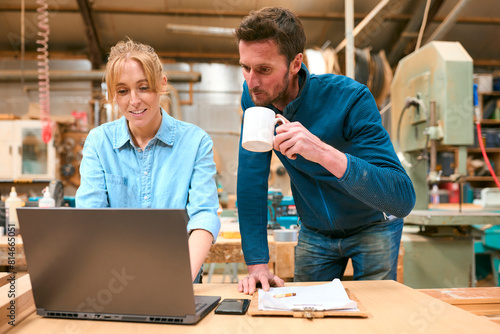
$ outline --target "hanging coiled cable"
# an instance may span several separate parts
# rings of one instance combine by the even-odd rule
[[[50,31],[48,21],[48,10],[47,12],[48,5],[46,0],[37,0],[36,2],[38,6],[37,10],[38,14],[38,28],[39,30],[37,34],[39,37],[35,42],[41,46],[36,49],[39,54],[37,55],[38,63],[37,61],[38,69],[38,87],[39,95],[40,115],[42,126],[42,138],[45,143],[49,142],[52,136],[52,124],[50,120],[50,90],[48,48],[49,35]]]

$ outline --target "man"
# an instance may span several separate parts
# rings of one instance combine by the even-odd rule
[[[286,168],[291,180],[291,187],[301,224],[295,255],[295,281],[328,281],[343,275],[348,259],[352,259],[355,279],[396,279],[396,265],[403,224],[401,217],[406,216],[414,206],[415,194],[411,181],[398,160],[387,132],[383,127],[376,104],[368,88],[342,75],[311,75],[302,63],[305,40],[304,29],[299,19],[286,8],[264,8],[247,16],[236,30],[236,35],[245,82],[241,103],[243,110],[253,106],[267,106],[288,122],[277,127],[274,148],[276,154]],[[257,153],[243,149],[240,141],[237,192],[242,247],[250,274],[237,284],[240,292],[251,295],[259,282],[266,291],[270,285],[283,286],[283,280],[271,273],[268,267],[269,255],[267,240],[267,197],[271,152]]]

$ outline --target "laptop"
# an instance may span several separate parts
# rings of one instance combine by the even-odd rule
[[[33,208],[18,208],[18,216],[37,314],[45,317],[173,324],[195,324],[210,312],[220,302],[220,296],[195,296],[191,276],[187,228],[188,216],[185,209],[117,209]]]

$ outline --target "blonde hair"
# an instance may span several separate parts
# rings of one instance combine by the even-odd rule
[[[150,86],[152,91],[160,95],[168,93],[166,84],[162,79],[164,74],[162,64],[158,56],[155,51],[151,46],[136,42],[130,39],[119,42],[111,48],[108,60],[106,67],[105,78],[108,93],[107,102],[113,105],[113,103],[116,93],[115,89],[122,72],[123,65],[127,59],[135,60],[141,64],[145,72],[147,81]]]

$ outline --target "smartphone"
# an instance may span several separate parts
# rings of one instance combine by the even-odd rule
[[[226,314],[241,315],[245,314],[250,304],[250,299],[224,299],[218,306],[215,310],[216,315],[217,314]]]

